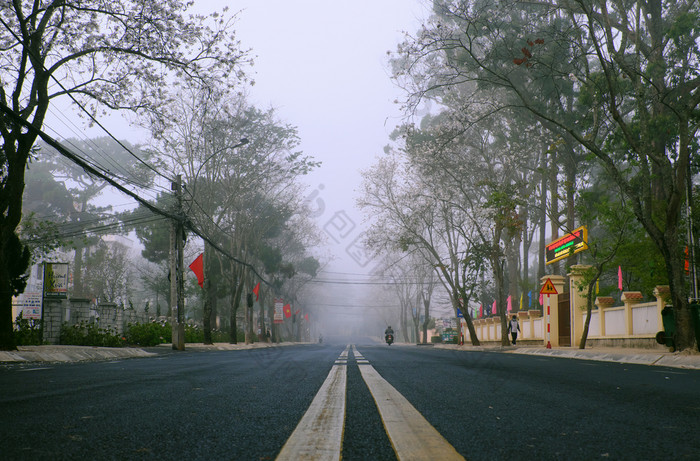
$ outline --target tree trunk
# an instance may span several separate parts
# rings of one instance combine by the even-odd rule
[[[541,179],[541,186],[539,220],[539,228],[538,269],[537,278],[535,286],[539,285],[539,281],[545,276],[546,270],[546,233],[547,213],[546,209],[547,195],[547,176],[543,172]],[[543,153],[542,160],[542,171],[546,172],[546,155]]]
[[[522,233],[521,237],[522,249],[522,262],[521,271],[522,289],[525,290],[530,288],[529,273],[529,262],[530,238],[528,234],[529,211],[527,206],[520,206],[520,216],[522,223]]]
[[[422,325],[423,339],[423,344],[428,344],[429,341],[427,337],[428,324],[430,319],[429,312],[430,302],[430,298],[423,296],[424,312],[424,321]]]
[[[204,299],[203,312],[203,326],[204,344],[213,344],[211,319],[212,313],[212,301],[213,295],[211,287],[211,262],[210,260],[213,256],[210,245],[206,244],[205,243],[204,254],[203,274],[204,272],[203,291],[202,295]]]
[[[559,216],[558,175],[558,168],[556,151],[551,151],[551,159],[549,167],[550,180],[550,212],[551,234],[551,241],[556,240],[559,236],[559,229],[560,225]],[[553,275],[560,275],[560,265],[558,261],[550,265]]]
[[[240,305],[240,301],[243,289],[242,269],[232,267],[233,276],[232,277],[232,283],[233,293],[231,297],[230,316],[230,344],[237,344],[237,333],[238,329],[237,324],[237,311]],[[236,266],[235,262],[231,262],[231,266]]]
[[[505,300],[504,272],[503,263],[498,259],[500,259],[497,254],[492,262],[497,294],[497,305],[498,313],[501,323],[501,346],[507,346],[510,344],[507,333],[507,319],[505,309]]]
[[[247,293],[246,298],[246,319],[245,342],[247,344],[252,344],[254,341],[254,313],[253,308],[254,304],[253,293]]]

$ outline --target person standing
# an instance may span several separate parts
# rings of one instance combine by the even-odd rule
[[[511,336],[512,340],[512,344],[515,345],[516,343],[518,333],[520,330],[519,323],[516,315],[513,315],[511,320],[509,322],[508,326],[508,330]]]

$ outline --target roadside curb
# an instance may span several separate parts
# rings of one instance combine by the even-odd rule
[[[466,351],[493,352],[526,355],[532,355],[574,359],[596,361],[626,363],[653,366],[660,366],[690,369],[700,369],[700,354],[666,353],[652,350],[646,351],[633,350],[627,351],[623,349],[601,351],[593,349],[548,349],[541,347],[493,346],[473,346],[439,345],[435,344],[437,348]]]
[[[0,362],[68,362],[98,360],[107,360],[123,358],[146,357],[157,355],[139,348],[120,348],[98,347],[76,346],[19,346],[17,351],[0,351]]]
[[[71,362],[110,360],[129,358],[142,358],[156,356],[160,354],[159,350],[176,353],[179,351],[174,351],[171,344],[162,344],[151,349],[157,352],[151,352],[135,347],[101,347],[58,345],[32,346],[18,346],[18,351],[0,351],[0,363],[60,362],[66,363]],[[293,345],[308,344],[313,343],[302,343],[285,342],[281,343],[264,343],[242,344],[216,343],[212,345],[207,345],[200,343],[185,343],[185,351],[238,350],[268,348]]]

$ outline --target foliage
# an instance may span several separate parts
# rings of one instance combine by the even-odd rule
[[[171,342],[172,334],[171,326],[166,322],[152,322],[148,323],[128,324],[125,335],[127,344],[144,347],[150,347],[165,343]]]
[[[152,322],[148,323],[129,324],[125,334],[126,342],[130,345],[145,347],[151,347],[166,343],[170,343],[172,339],[172,328],[170,322]],[[204,330],[195,325],[185,325],[185,343],[200,343],[204,342]],[[229,338],[228,332],[220,330],[212,330],[212,342],[227,342]],[[244,332],[238,331],[239,342],[244,340]]]
[[[131,264],[129,256],[129,248],[117,242],[101,242],[97,247],[86,259],[86,265],[89,269],[84,272],[84,285],[87,292],[91,293],[101,301],[110,303],[125,304],[128,296],[128,291],[131,286]]]
[[[20,232],[24,243],[31,249],[32,261],[40,261],[45,258],[54,251],[61,247],[63,243],[60,237],[58,224],[52,221],[39,219],[34,212],[23,216]]]
[[[0,2],[0,40],[3,50],[0,56],[0,107],[3,112],[0,121],[0,219],[0,349],[14,349],[11,310],[11,295],[24,289],[23,275],[29,263],[29,251],[16,236],[21,220],[26,167],[40,132],[54,99],[71,95],[91,118],[106,110],[158,111],[167,96],[163,90],[169,85],[195,81],[205,86],[215,83],[230,86],[245,79],[241,66],[250,61],[236,39],[232,18],[227,15],[186,15],[192,3],[170,0],[155,3],[142,0],[105,1],[99,0],[66,0],[50,2],[11,1]]]
[[[682,350],[695,345],[688,307],[687,279],[683,269],[684,230],[682,224],[687,174],[691,171],[690,160],[697,156],[699,66],[700,57],[697,1],[691,0],[672,2],[615,1],[567,2],[518,2],[499,0],[485,3],[460,0],[434,0],[433,15],[415,36],[407,37],[394,57],[394,76],[407,91],[406,106],[412,110],[428,98],[464,117],[453,117],[465,132],[481,118],[498,119],[504,111],[525,111],[555,139],[559,149],[575,155],[552,157],[555,162],[566,160],[567,225],[574,225],[572,193],[584,151],[613,179],[619,191],[663,259],[674,307],[678,340]],[[549,215],[551,225],[559,228],[558,189],[551,189],[552,206]],[[551,170],[550,186],[557,187],[557,171]],[[507,141],[520,136],[505,136]]]
[[[41,320],[29,319],[24,319],[21,312],[15,321],[15,343],[18,345],[42,345],[42,325]]]
[[[65,322],[61,327],[59,343],[65,345],[94,346],[92,347],[122,347],[126,345],[126,340],[123,336],[118,335],[116,329],[108,328],[101,328],[98,323],[90,322],[81,322],[72,326]]]

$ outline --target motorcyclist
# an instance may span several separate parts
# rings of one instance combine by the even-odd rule
[[[388,340],[388,336],[391,335],[393,339],[394,334],[394,330],[392,329],[390,325],[389,325],[385,331],[385,340]]]

